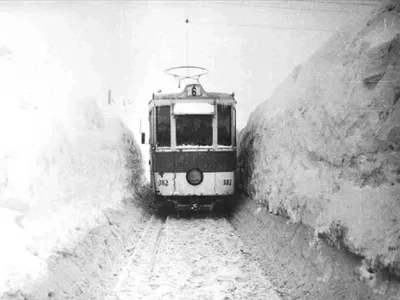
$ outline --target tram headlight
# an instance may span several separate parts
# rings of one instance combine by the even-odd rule
[[[192,169],[186,173],[186,178],[189,184],[194,185],[199,185],[203,180],[203,173],[198,169]]]

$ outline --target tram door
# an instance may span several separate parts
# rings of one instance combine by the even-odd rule
[[[156,133],[157,127],[155,126],[156,124],[156,107],[153,107],[150,111],[149,115],[149,119],[150,129],[149,127],[150,135],[150,139],[149,141],[150,145],[149,149],[150,153],[150,176],[151,186],[153,190],[154,192],[156,188],[155,181],[155,173],[154,175],[155,169],[155,165],[156,154],[155,156],[156,148]]]
[[[160,152],[157,156],[157,149],[171,150],[171,105],[163,105],[161,106],[155,106],[150,112],[150,130],[152,138],[150,142],[151,146],[150,150],[151,164],[150,169],[152,173],[151,176],[152,181],[153,189],[156,190],[155,179],[154,173],[161,171],[156,169],[158,165],[159,167],[172,162],[161,161],[157,162],[157,159],[164,159],[165,157]]]

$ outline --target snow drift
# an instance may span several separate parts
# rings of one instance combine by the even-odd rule
[[[106,208],[119,208],[122,199],[132,198],[137,187],[142,183],[143,169],[140,151],[131,133],[112,109],[99,106],[96,100],[87,100],[71,101],[62,109],[54,110],[14,108],[6,111],[13,116],[2,127],[3,136],[0,160],[0,230],[2,245],[0,252],[0,291],[15,289],[45,274],[47,266],[45,261],[51,254],[67,245],[71,246],[91,228],[98,224],[101,214]]]
[[[141,154],[132,133],[121,120],[118,107],[107,105],[107,89],[110,84],[94,59],[93,52],[102,55],[94,42],[88,42],[91,33],[106,26],[94,20],[81,21],[78,15],[68,19],[60,18],[58,13],[44,11],[35,5],[18,9],[6,5],[0,17],[0,23],[5,29],[0,34],[0,231],[0,296],[5,291],[11,293],[22,286],[31,285],[40,277],[45,278],[48,268],[48,258],[62,249],[73,247],[90,229],[106,221],[104,214],[105,210],[121,209],[123,199],[130,201],[143,178],[143,168]],[[47,24],[57,24],[50,28]]]
[[[365,262],[372,273],[377,269],[386,269],[393,274],[400,275],[400,70],[400,1],[389,1],[372,12],[370,16],[360,24],[343,29],[333,37],[304,64],[295,68],[291,75],[279,86],[270,99],[262,103],[252,114],[246,127],[240,134],[240,149],[239,158],[244,177],[243,187],[252,197],[269,208],[270,212],[285,216],[296,222],[301,222],[314,228],[316,233],[331,244],[366,258]]]

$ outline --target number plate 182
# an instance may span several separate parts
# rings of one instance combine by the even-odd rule
[[[232,179],[224,179],[223,181],[223,185],[226,186],[231,186],[232,184]]]

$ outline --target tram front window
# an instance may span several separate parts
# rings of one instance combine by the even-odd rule
[[[231,146],[232,144],[232,133],[231,126],[232,120],[231,116],[232,112],[231,107],[230,105],[218,105],[217,109],[218,117],[218,145],[227,146]]]
[[[170,147],[171,143],[170,138],[171,138],[170,131],[171,126],[170,125],[170,106],[159,106],[157,107],[156,108],[156,135],[157,145],[160,147]]]
[[[176,115],[176,134],[177,146],[211,146],[213,140],[212,136],[213,132],[212,125],[212,115]]]

